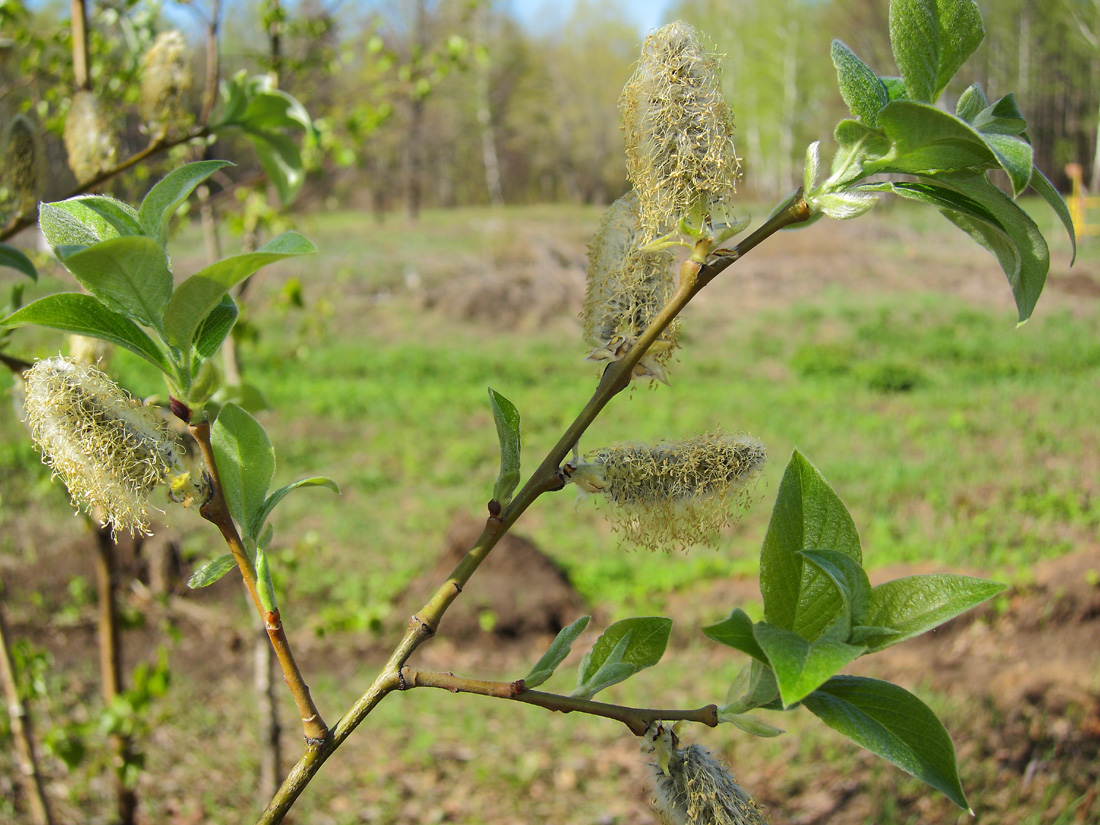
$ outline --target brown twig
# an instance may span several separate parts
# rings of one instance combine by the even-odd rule
[[[659,709],[622,706],[562,695],[526,689],[522,680],[511,682],[486,681],[456,676],[451,673],[424,671],[406,666],[401,671],[400,689],[407,690],[419,687],[439,688],[454,693],[467,693],[517,701],[564,713],[576,712],[610,719],[624,723],[635,736],[642,736],[653,721],[691,721],[714,727],[718,726],[717,705],[711,704],[695,709]]]
[[[293,656],[278,610],[266,611],[259,597],[255,570],[230,514],[223,492],[210,439],[210,425],[204,421],[189,426],[190,432],[198,444],[211,479],[212,496],[200,509],[200,515],[218,527],[236,561],[250,595],[260,615],[301,718],[307,744],[312,748],[324,743],[330,737],[330,732],[314,702]]]

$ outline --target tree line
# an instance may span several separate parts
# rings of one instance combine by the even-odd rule
[[[642,36],[614,3],[579,0],[565,22],[552,30],[528,31],[494,0],[389,0],[364,6],[321,0],[304,0],[291,9],[274,0],[259,0],[230,7],[221,23],[222,77],[242,68],[272,72],[316,119],[308,192],[320,200],[378,212],[478,204],[553,201],[608,203],[627,188],[616,100],[633,64]],[[667,13],[695,25],[722,60],[724,92],[734,113],[746,194],[768,197],[793,189],[802,178],[801,146],[831,136],[817,133],[817,124],[844,111],[835,82],[828,41],[835,32],[881,74],[894,73],[888,38],[887,3],[880,0],[679,0]],[[1080,162],[1094,188],[1100,188],[1097,134],[1100,117],[1100,0],[981,0],[988,38],[972,59],[971,70],[991,98],[1015,88],[1020,108],[1029,113],[1037,163],[1064,189],[1066,163]],[[47,156],[57,161],[72,85],[65,54],[68,23],[60,6],[48,5],[32,11],[15,0],[0,5],[0,123],[21,112],[34,119],[47,144]],[[144,50],[160,30],[183,24],[197,78],[204,68],[203,44],[183,5],[166,16],[136,0],[106,0],[96,4],[89,26],[94,33],[90,72],[119,78],[116,84],[99,84],[105,95],[132,95]],[[115,122],[121,152],[140,141],[143,123]],[[46,198],[66,189],[64,163],[46,181]],[[243,147],[221,146],[217,154],[251,163]],[[202,83],[192,86],[197,111]]]

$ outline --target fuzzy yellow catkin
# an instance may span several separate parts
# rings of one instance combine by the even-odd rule
[[[643,251],[644,242],[637,193],[633,189],[613,203],[605,213],[600,226],[588,249],[588,277],[582,319],[585,337],[598,350],[608,350],[605,360],[614,360],[616,354],[620,356],[649,325],[667,302],[674,289],[672,268],[674,262],[671,250]],[[660,364],[667,363],[678,343],[678,325],[674,322],[663,333],[659,346],[651,350],[650,356]]]
[[[676,21],[653,32],[645,40],[639,65],[623,90],[619,103],[624,122],[628,177],[639,194],[642,224],[648,241],[673,229],[678,221],[701,205],[704,209],[727,202],[735,192],[740,164],[733,141],[733,116],[721,93],[718,60],[702,48],[693,26]]]
[[[45,164],[41,143],[34,125],[25,115],[17,114],[11,118],[4,132],[0,157],[0,184],[6,191],[6,200],[10,203],[12,212],[18,216],[34,210],[43,188]]]
[[[729,770],[704,747],[694,744],[684,748],[673,748],[665,769],[658,765],[653,765],[656,785],[654,805],[662,825],[767,825],[767,817],[752,796],[737,784]]]
[[[152,409],[144,406],[98,370],[61,356],[40,360],[24,374],[26,421],[43,459],[64,482],[76,505],[98,513],[113,534],[119,531],[148,534],[152,492],[169,480],[175,471],[183,471],[180,459],[183,449]]]
[[[666,441],[653,445],[630,443],[614,445],[589,453],[584,460],[566,466],[566,476],[584,492],[605,495],[610,520],[626,541],[647,549],[658,550],[681,549],[694,544],[714,542],[720,530],[733,520],[734,511],[748,502],[750,484],[759,474],[767,459],[767,451],[759,441],[748,436],[713,432],[682,441]]]
[[[117,147],[115,136],[99,101],[93,92],[82,90],[73,96],[64,131],[64,141],[68,156],[68,163],[78,182],[84,182],[92,179],[101,172],[110,168],[116,163]]]
[[[155,131],[164,132],[183,123],[187,116],[186,102],[193,80],[185,39],[178,30],[170,30],[160,33],[142,59],[142,79],[140,91],[140,112],[146,124]]]

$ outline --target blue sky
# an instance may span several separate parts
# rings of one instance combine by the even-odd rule
[[[575,4],[575,0],[503,0],[501,6],[508,9],[527,27],[534,31],[550,27],[565,20],[571,12]],[[637,26],[640,34],[644,34],[653,28],[668,22],[665,18],[665,11],[671,4],[671,0],[596,0],[601,3],[621,9],[624,17],[634,22]]]

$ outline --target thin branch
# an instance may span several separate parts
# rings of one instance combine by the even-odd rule
[[[213,491],[210,499],[200,509],[200,515],[219,528],[238,566],[250,595],[263,621],[302,721],[307,746],[313,747],[329,739],[330,732],[312,698],[303,676],[294,659],[278,610],[266,611],[259,597],[255,570],[229,512],[223,492],[210,439],[210,425],[204,421],[188,427],[198,444],[211,479]]]
[[[785,227],[808,220],[809,210],[800,189],[766,222],[732,250],[722,250],[723,256],[707,265],[688,259],[681,268],[679,289],[623,358],[608,365],[592,397],[515,497],[499,515],[490,515],[481,534],[467,554],[433,596],[410,620],[408,629],[386,665],[360,699],[339,721],[330,740],[318,747],[309,749],[292,770],[259,820],[257,825],[273,825],[280,822],[326,760],[387,694],[400,688],[401,671],[414,651],[435,633],[444,614],[498,541],[540,495],[564,488],[560,466],[579,439],[612,398],[628,386],[635,366],[672,321],[703,286],[766,239]]]
[[[642,736],[653,721],[691,721],[714,727],[718,725],[717,706],[713,704],[694,709],[668,709],[638,708],[605,703],[558,694],[527,690],[522,680],[511,682],[486,681],[459,677],[451,673],[424,671],[405,666],[401,671],[401,690],[407,690],[419,687],[439,688],[454,693],[467,693],[517,701],[564,713],[576,712],[623,722],[635,736]]]
[[[180,145],[207,137],[213,132],[207,126],[199,126],[184,134],[171,138],[164,137],[155,139],[143,149],[115,166],[102,171],[91,179],[80,184],[62,198],[62,200],[85,194],[149,158],[165,152]],[[21,215],[10,221],[0,229],[0,241],[6,240],[23,230],[33,225],[36,219],[33,212],[28,215]]]

